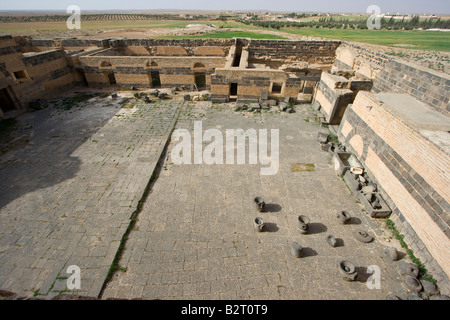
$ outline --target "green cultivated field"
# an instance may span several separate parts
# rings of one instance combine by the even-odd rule
[[[394,47],[400,45],[399,47],[424,50],[446,51],[450,51],[450,32],[428,31],[410,31],[376,30],[338,29],[306,28],[285,28],[278,31],[295,34],[341,40],[354,41]],[[256,39],[283,39],[282,36],[260,33],[254,33],[250,30],[273,30],[244,24],[233,21],[226,22],[205,20],[192,21],[162,20],[141,21],[137,20],[119,20],[115,21],[82,21],[81,30],[102,30],[125,29],[137,29],[142,28],[146,29],[157,28],[182,28],[190,24],[213,24],[218,27],[231,28],[239,28],[247,30],[246,32],[225,30],[197,36],[168,36],[164,38],[219,38],[248,37]],[[37,23],[25,22],[19,22],[15,23],[0,23],[0,33],[10,33],[31,31],[67,31],[65,22],[41,22]]]
[[[209,33],[202,35],[194,35],[196,36],[188,35],[174,36],[160,37],[157,38],[170,39],[224,39],[228,39],[236,37],[246,38],[259,39],[288,39],[281,36],[270,34],[258,33],[243,31],[216,31],[218,32]]]
[[[303,28],[286,28],[280,30],[285,32],[309,36],[314,36],[333,39],[362,42],[379,45],[390,46],[394,47],[399,45],[407,49],[407,48],[423,50],[450,51],[450,32],[430,31],[404,31],[382,30],[364,30],[342,29]]]

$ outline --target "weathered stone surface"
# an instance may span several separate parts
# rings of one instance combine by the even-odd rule
[[[269,94],[268,90],[263,90],[262,92],[261,90],[260,99],[263,100],[267,100],[269,96]]]
[[[17,118],[18,123],[25,121],[34,133],[28,146],[0,156],[1,173],[0,188],[5,190],[0,198],[0,244],[1,248],[0,289],[14,292],[21,296],[32,296],[34,291],[39,290],[38,298],[50,298],[55,293],[48,290],[62,291],[67,289],[65,280],[56,280],[60,277],[67,277],[66,268],[71,265],[79,265],[81,273],[81,289],[76,291],[77,295],[97,296],[119,247],[120,241],[130,222],[130,216],[137,207],[175,122],[176,115],[183,102],[157,102],[150,107],[137,103],[133,109],[122,108],[119,99],[115,100],[106,97],[97,99],[95,103],[88,102],[81,108],[74,108],[69,111],[59,109],[52,105],[45,109]],[[14,161],[5,162],[6,157]]]
[[[423,288],[425,292],[431,295],[435,295],[439,293],[439,290],[437,286],[433,283],[429,281],[423,280],[421,282]]]

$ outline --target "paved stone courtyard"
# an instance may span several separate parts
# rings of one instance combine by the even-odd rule
[[[49,297],[65,289],[66,279],[56,279],[67,277],[66,269],[70,265],[77,265],[81,268],[82,282],[81,294],[97,296],[100,291],[123,236],[129,224],[129,220],[147,185],[175,121],[180,105],[171,103],[141,105],[131,109],[121,108],[118,103],[99,98],[100,104],[93,98],[79,108],[73,108],[69,111],[53,108],[23,115],[19,120],[32,126],[33,133],[28,147],[18,151],[6,153],[1,159],[0,176],[1,199],[0,224],[0,288],[23,294],[38,293]]]
[[[401,262],[388,262],[380,257],[386,243],[382,222],[367,217],[342,180],[336,174],[329,154],[321,150],[316,138],[319,130],[325,130],[316,123],[310,105],[297,106],[293,115],[272,110],[259,113],[236,112],[228,105],[213,105],[209,102],[185,102],[173,100],[149,104],[137,104],[133,109],[121,108],[118,101],[98,97],[71,111],[49,108],[19,117],[23,132],[31,132],[29,145],[22,149],[8,151],[0,157],[0,288],[27,295],[38,294],[48,299],[65,289],[68,265],[78,265],[81,270],[81,289],[74,293],[104,298],[185,299],[385,299],[389,292],[406,297],[396,265]],[[216,128],[225,134],[225,129],[279,129],[280,165],[278,175],[260,176],[261,164],[219,165],[195,164],[173,165],[170,154],[176,143],[172,141],[163,151],[173,129],[186,129],[193,133],[194,121],[202,121],[203,129]],[[102,290],[109,269],[119,249],[120,242],[128,227],[160,158],[162,153],[164,157],[145,202],[138,212],[137,221],[126,240],[118,262],[120,268]],[[358,276],[355,282],[344,282],[338,275],[337,262],[344,259],[350,260],[357,266]],[[368,289],[366,267],[378,265],[381,271],[381,289]],[[296,219],[301,213],[311,219],[309,234],[301,235],[296,228]],[[376,238],[372,243],[360,243],[353,235],[360,229],[366,230]],[[338,210],[348,210],[353,217],[349,225],[341,225],[336,218]],[[263,196],[269,212],[257,212],[253,202],[254,196]],[[291,256],[290,247],[294,240],[303,246],[303,257],[298,259]],[[314,163],[314,171],[295,172],[290,166],[297,163]],[[267,225],[266,232],[256,232],[252,226],[256,216],[262,217]],[[330,233],[340,240],[334,249],[324,240]]]

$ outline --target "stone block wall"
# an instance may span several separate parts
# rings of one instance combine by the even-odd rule
[[[231,83],[237,83],[237,97],[239,100],[246,101],[257,100],[260,98],[261,92],[267,90],[269,93],[269,98],[275,98],[275,99],[290,95],[295,92],[295,97],[298,93],[298,88],[289,87],[286,85],[288,77],[287,73],[281,70],[261,70],[251,69],[229,68],[218,68],[212,76],[211,81],[211,97],[213,101],[228,101]],[[273,83],[283,84],[281,93],[275,94],[271,92]]]
[[[151,87],[149,72],[158,71],[161,83],[161,87],[172,87],[186,85],[190,85],[195,83],[195,73],[205,73],[206,88],[210,90],[211,82],[211,75],[216,68],[222,67],[225,63],[225,57],[202,56],[174,56],[170,57],[166,56],[115,56],[117,55],[104,56],[105,53],[100,52],[93,55],[88,55],[79,57],[81,68],[84,72],[89,85],[93,87],[103,87],[108,86],[108,82],[104,72],[113,72],[118,86]],[[112,65],[108,67],[102,67],[103,62]]]
[[[333,67],[333,70],[350,70],[355,71],[356,74],[359,74],[371,79],[375,78],[379,72],[383,69],[385,65],[390,59],[389,57],[381,53],[370,50],[354,44],[344,43],[336,50],[336,56]]]
[[[235,42],[233,39],[120,39],[118,40],[110,40],[109,45],[116,50],[120,50],[127,55],[144,55],[177,56],[224,56],[228,55],[229,49]]]
[[[11,97],[14,102],[16,109],[26,109],[29,101],[35,99],[47,97],[51,96],[55,91],[69,87],[73,82],[73,70],[68,64],[66,54],[64,50],[52,50],[43,52],[23,53],[21,45],[26,42],[28,44],[27,40],[22,38],[14,38],[10,36],[2,36],[0,39],[0,63],[3,67],[3,77],[0,81],[1,89],[7,88]],[[16,39],[20,41],[20,46],[16,41]]]
[[[55,91],[67,88],[74,82],[73,71],[68,65],[65,52],[62,50],[53,50],[29,56],[23,57],[23,62],[26,68],[30,81],[25,82],[16,88],[16,95],[18,95],[20,101],[24,104],[28,101],[35,99],[51,96]]]
[[[403,121],[396,116],[372,94],[367,92],[360,92],[351,106],[347,108],[339,128],[338,135],[340,141],[353,153],[364,166],[371,180],[377,183],[380,193],[393,211],[391,218],[395,223],[400,232],[405,235],[405,241],[415,254],[425,265],[430,272],[438,281],[442,293],[450,294],[450,260],[448,259],[450,250],[450,204],[450,175],[450,158],[444,150],[421,134],[418,130]]]
[[[323,72],[318,86],[315,101],[319,103],[321,107],[321,111],[324,115],[327,122],[331,124],[339,124],[347,106],[353,101],[353,91],[347,88],[349,85],[350,81],[344,77],[330,74],[331,73]]]
[[[22,61],[22,52],[20,47],[10,35],[0,36],[0,63],[4,63],[6,69],[10,75],[17,71],[20,71],[26,69]]]
[[[405,93],[430,106],[435,110],[445,115],[450,115],[450,76],[448,75],[432,71],[410,63],[390,60],[378,74],[374,80],[373,92],[384,92]]]
[[[251,57],[256,58],[266,57],[276,59],[302,61],[312,64],[327,64],[332,65],[335,58],[335,52],[341,43],[338,41],[305,41],[263,40],[250,40],[245,44],[249,46],[247,49],[250,53]]]

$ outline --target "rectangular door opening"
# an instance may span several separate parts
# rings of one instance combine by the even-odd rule
[[[13,99],[12,98],[9,91],[9,88],[5,88],[0,90],[0,104],[1,110],[5,113],[11,110],[17,109]]]
[[[194,75],[195,81],[196,87],[197,85],[198,90],[202,90],[206,89],[206,75],[203,71],[203,73],[195,73]]]
[[[152,88],[153,87],[160,87],[161,85],[161,83],[159,71],[150,71],[149,73],[148,71],[149,82]]]
[[[116,83],[116,79],[114,74],[115,73],[111,71],[107,71],[105,72],[104,73],[104,74],[106,78],[108,85],[115,85]]]
[[[237,99],[238,91],[238,83],[230,83],[230,91],[229,93],[230,97],[230,101],[235,101]]]

